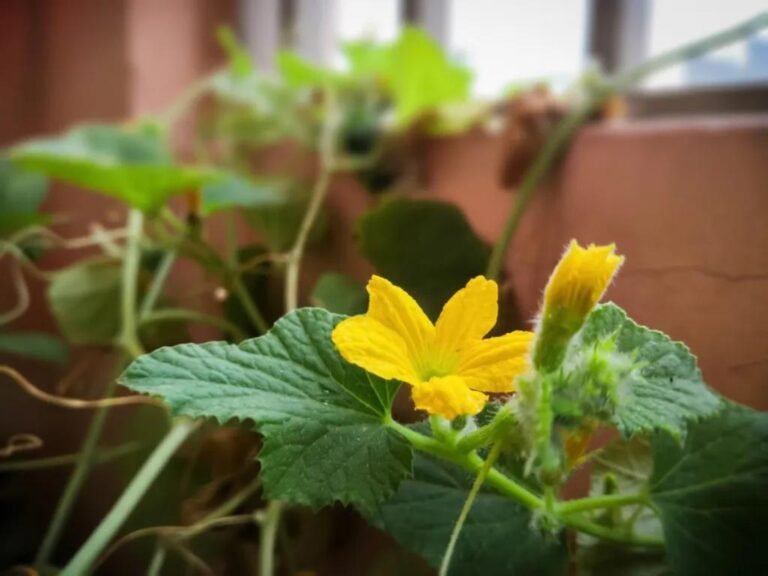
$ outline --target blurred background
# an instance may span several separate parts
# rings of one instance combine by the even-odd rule
[[[761,0],[0,0],[0,148],[26,138],[58,132],[83,121],[122,122],[164,110],[190,85],[226,62],[214,30],[224,24],[236,32],[261,70],[271,73],[279,50],[292,49],[316,64],[343,67],[339,44],[360,38],[393,41],[405,25],[419,26],[474,73],[473,97],[502,105],[522,87],[546,83],[554,94],[566,93],[588,70],[617,73],[678,45],[744,20],[768,6]],[[686,342],[699,358],[706,381],[731,399],[768,410],[768,193],[768,34],[763,31],[723,49],[661,72],[627,95],[615,112],[581,130],[561,165],[533,203],[511,245],[504,288],[514,298],[520,323],[528,323],[534,316],[546,277],[568,241],[615,243],[628,260],[609,296],[638,321]],[[490,243],[498,237],[515,194],[515,185],[500,175],[512,156],[508,129],[484,126],[456,136],[428,138],[418,146],[422,195],[458,204],[479,236]],[[69,471],[60,468],[0,476],[0,570],[33,554]],[[392,574],[395,565],[426,573],[418,560],[376,556],[387,540],[347,510],[307,520],[327,540],[304,542],[303,558],[323,557],[327,574]],[[324,270],[339,271],[364,281],[373,270],[353,245],[355,219],[373,202],[355,181],[335,178],[328,200],[329,236],[310,251],[302,288],[305,304],[312,285]],[[42,405],[0,380],[0,440],[21,429],[45,438],[44,456],[77,451],[89,417]],[[97,397],[110,356],[106,350],[74,350],[71,366],[59,367],[13,358],[9,363],[43,386],[80,397]],[[56,558],[67,558],[103,515],[142,458],[140,454],[120,471],[99,469],[92,476]],[[116,224],[125,217],[112,200],[70,187],[54,185],[43,209],[72,215],[57,228],[68,237],[86,233],[93,222]],[[224,431],[200,449],[223,470],[242,460],[243,449]],[[148,437],[154,428],[128,411],[117,414],[109,423],[107,438]],[[34,305],[18,323],[20,328],[56,333],[56,323],[45,305]],[[102,573],[133,574],[147,563],[139,552],[115,557]],[[0,305],[4,311],[17,299],[4,262],[0,262]],[[40,266],[52,270],[72,262],[79,254],[58,252],[44,255]],[[175,136],[179,157],[191,156],[191,126],[183,125]],[[159,491],[136,521],[162,522],[151,512],[166,505]],[[29,278],[30,299],[37,304],[45,300],[45,283]],[[182,269],[173,282],[194,285],[200,278]],[[172,521],[178,510],[168,510],[164,521]],[[197,340],[216,336],[200,332]]]

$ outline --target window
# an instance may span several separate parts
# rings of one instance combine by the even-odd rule
[[[391,41],[397,36],[400,26],[400,0],[337,0],[337,12],[338,16],[337,31],[338,41],[343,42],[365,38],[374,39],[378,41]]]
[[[648,55],[652,56],[749,18],[766,8],[765,0],[651,0],[650,19],[648,30]],[[646,87],[651,89],[666,88],[680,88],[762,83],[768,82],[768,33],[757,33],[746,40],[659,73],[646,83]]]
[[[498,96],[506,86],[517,82],[545,80],[560,88],[574,80],[584,69],[586,62],[585,52],[588,9],[588,0],[580,0],[450,0],[447,41],[449,50],[476,71],[475,90],[481,96]]]

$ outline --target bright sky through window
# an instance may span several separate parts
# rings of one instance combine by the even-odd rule
[[[342,42],[364,38],[371,38],[380,41],[387,41],[392,40],[397,36],[399,29],[399,0],[337,0],[338,28],[338,38]]]
[[[546,79],[558,87],[564,86],[576,78],[586,65],[585,49],[588,10],[586,0],[450,0],[449,49],[476,71],[475,91],[482,96],[496,96],[513,82]]]

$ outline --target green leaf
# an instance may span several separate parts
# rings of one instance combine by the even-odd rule
[[[41,205],[47,193],[48,187],[47,179],[42,175],[19,169],[5,158],[0,158],[0,235],[7,235],[27,226],[43,222],[46,217],[38,213]]]
[[[172,165],[170,156],[164,145],[160,134],[146,130],[133,130],[107,125],[85,125],[74,129],[59,137],[29,141],[18,146],[12,150],[12,160],[23,168],[45,174],[51,178],[117,198],[136,208],[149,212],[155,211],[166,203],[170,197],[199,186],[218,177],[214,171]]]
[[[445,302],[471,278],[483,274],[490,253],[489,246],[477,237],[461,211],[453,204],[438,201],[398,198],[381,204],[363,216],[359,222],[359,235],[361,251],[375,267],[377,272],[404,289],[418,301],[430,317],[436,318]]]
[[[119,263],[109,260],[98,259],[84,261],[56,273],[48,288],[48,298],[51,309],[64,336],[72,343],[99,345],[112,343],[119,332],[121,324],[120,309],[121,285],[121,269]]]
[[[312,63],[296,53],[289,51],[280,51],[277,56],[277,67],[283,79],[290,85],[297,88],[307,88],[338,85],[343,79],[342,75],[328,68],[325,68]]]
[[[344,43],[342,46],[342,52],[348,63],[352,74],[359,77],[368,76],[379,76],[386,70],[390,56],[391,46],[378,43],[367,40],[360,40]]]
[[[225,51],[229,59],[229,70],[234,76],[241,77],[247,77],[254,69],[253,61],[247,50],[238,40],[232,29],[227,26],[218,26],[216,32],[216,36],[219,44]]]
[[[382,424],[388,414],[398,384],[383,381],[343,361],[333,346],[330,336],[333,327],[343,318],[321,309],[305,308],[291,313],[279,320],[268,334],[234,345],[221,342],[182,345],[158,350],[135,360],[121,377],[121,382],[132,389],[164,398],[176,415],[212,417],[223,423],[232,419],[251,420],[266,439],[260,457],[265,488],[271,498],[317,507],[337,501],[370,509],[393,492],[402,478],[410,472],[411,448],[399,435]]]
[[[679,438],[683,436],[689,421],[711,415],[721,408],[720,398],[709,389],[703,381],[695,358],[684,344],[673,341],[664,334],[639,325],[629,319],[624,311],[614,304],[608,303],[599,306],[591,313],[581,331],[570,345],[572,349],[585,349],[609,338],[615,340],[615,352],[630,356],[634,366],[618,384],[614,422],[625,436],[644,431],[664,430]]]
[[[396,122],[401,126],[405,126],[439,105],[461,102],[467,100],[470,94],[472,75],[468,69],[451,61],[436,42],[427,33],[417,28],[409,27],[404,29],[401,35],[392,47],[386,71],[386,82],[395,104],[396,112]]]
[[[355,315],[364,313],[367,308],[368,296],[364,286],[346,275],[335,273],[325,273],[318,281],[311,295],[311,300],[314,306],[322,307],[332,312],[347,315]]]
[[[7,331],[0,331],[0,352],[58,364],[65,364],[68,359],[68,349],[66,345],[61,339],[49,334],[37,332]]]
[[[226,179],[206,184],[202,189],[202,198],[201,211],[204,216],[223,210],[236,207],[243,207],[252,208],[277,206],[285,203],[285,194],[283,190],[285,183],[277,180],[267,180],[255,181],[235,176]]]
[[[485,576],[536,575],[565,575],[567,566],[567,554],[564,538],[541,533],[532,527],[531,512],[519,504],[497,494],[489,489],[483,489],[476,498],[456,545],[449,574],[453,576],[481,574]],[[450,533],[471,488],[474,477],[455,465],[416,453],[414,460],[414,477],[402,482],[397,493],[383,504],[370,518],[373,523],[390,534],[406,548],[421,555],[433,566],[439,565],[449,541]]]
[[[659,511],[663,525],[669,559],[677,575],[687,576],[768,574],[768,556],[765,549],[766,526],[768,521],[768,413],[757,412],[744,407],[729,405],[718,415],[692,425],[682,446],[672,438],[661,434],[653,441],[654,470],[651,482],[651,499]]]

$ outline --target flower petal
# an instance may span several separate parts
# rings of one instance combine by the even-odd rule
[[[382,277],[374,275],[368,283],[367,290],[370,296],[367,316],[399,335],[405,345],[411,359],[415,361],[430,347],[434,339],[434,327],[429,319],[413,298],[403,290]]]
[[[529,350],[533,337],[533,333],[525,331],[516,331],[502,336],[473,342],[464,347],[460,351],[461,360],[457,372],[466,382],[470,388],[484,392],[514,392],[514,378],[528,369],[529,361]]]
[[[449,420],[462,415],[473,415],[479,413],[485,405],[488,399],[486,395],[472,390],[468,387],[462,378],[452,375],[450,376],[433,378],[428,381],[415,384],[412,389],[412,397],[416,408],[432,414],[440,415]]]
[[[445,305],[436,323],[436,336],[439,346],[448,351],[456,351],[467,341],[481,339],[492,329],[496,322],[498,313],[498,287],[495,281],[479,276],[469,281],[464,288],[455,293]]]
[[[395,379],[411,383],[418,381],[411,364],[405,342],[398,334],[375,320],[365,316],[355,316],[341,321],[332,332],[332,341],[344,359],[384,379]]]

